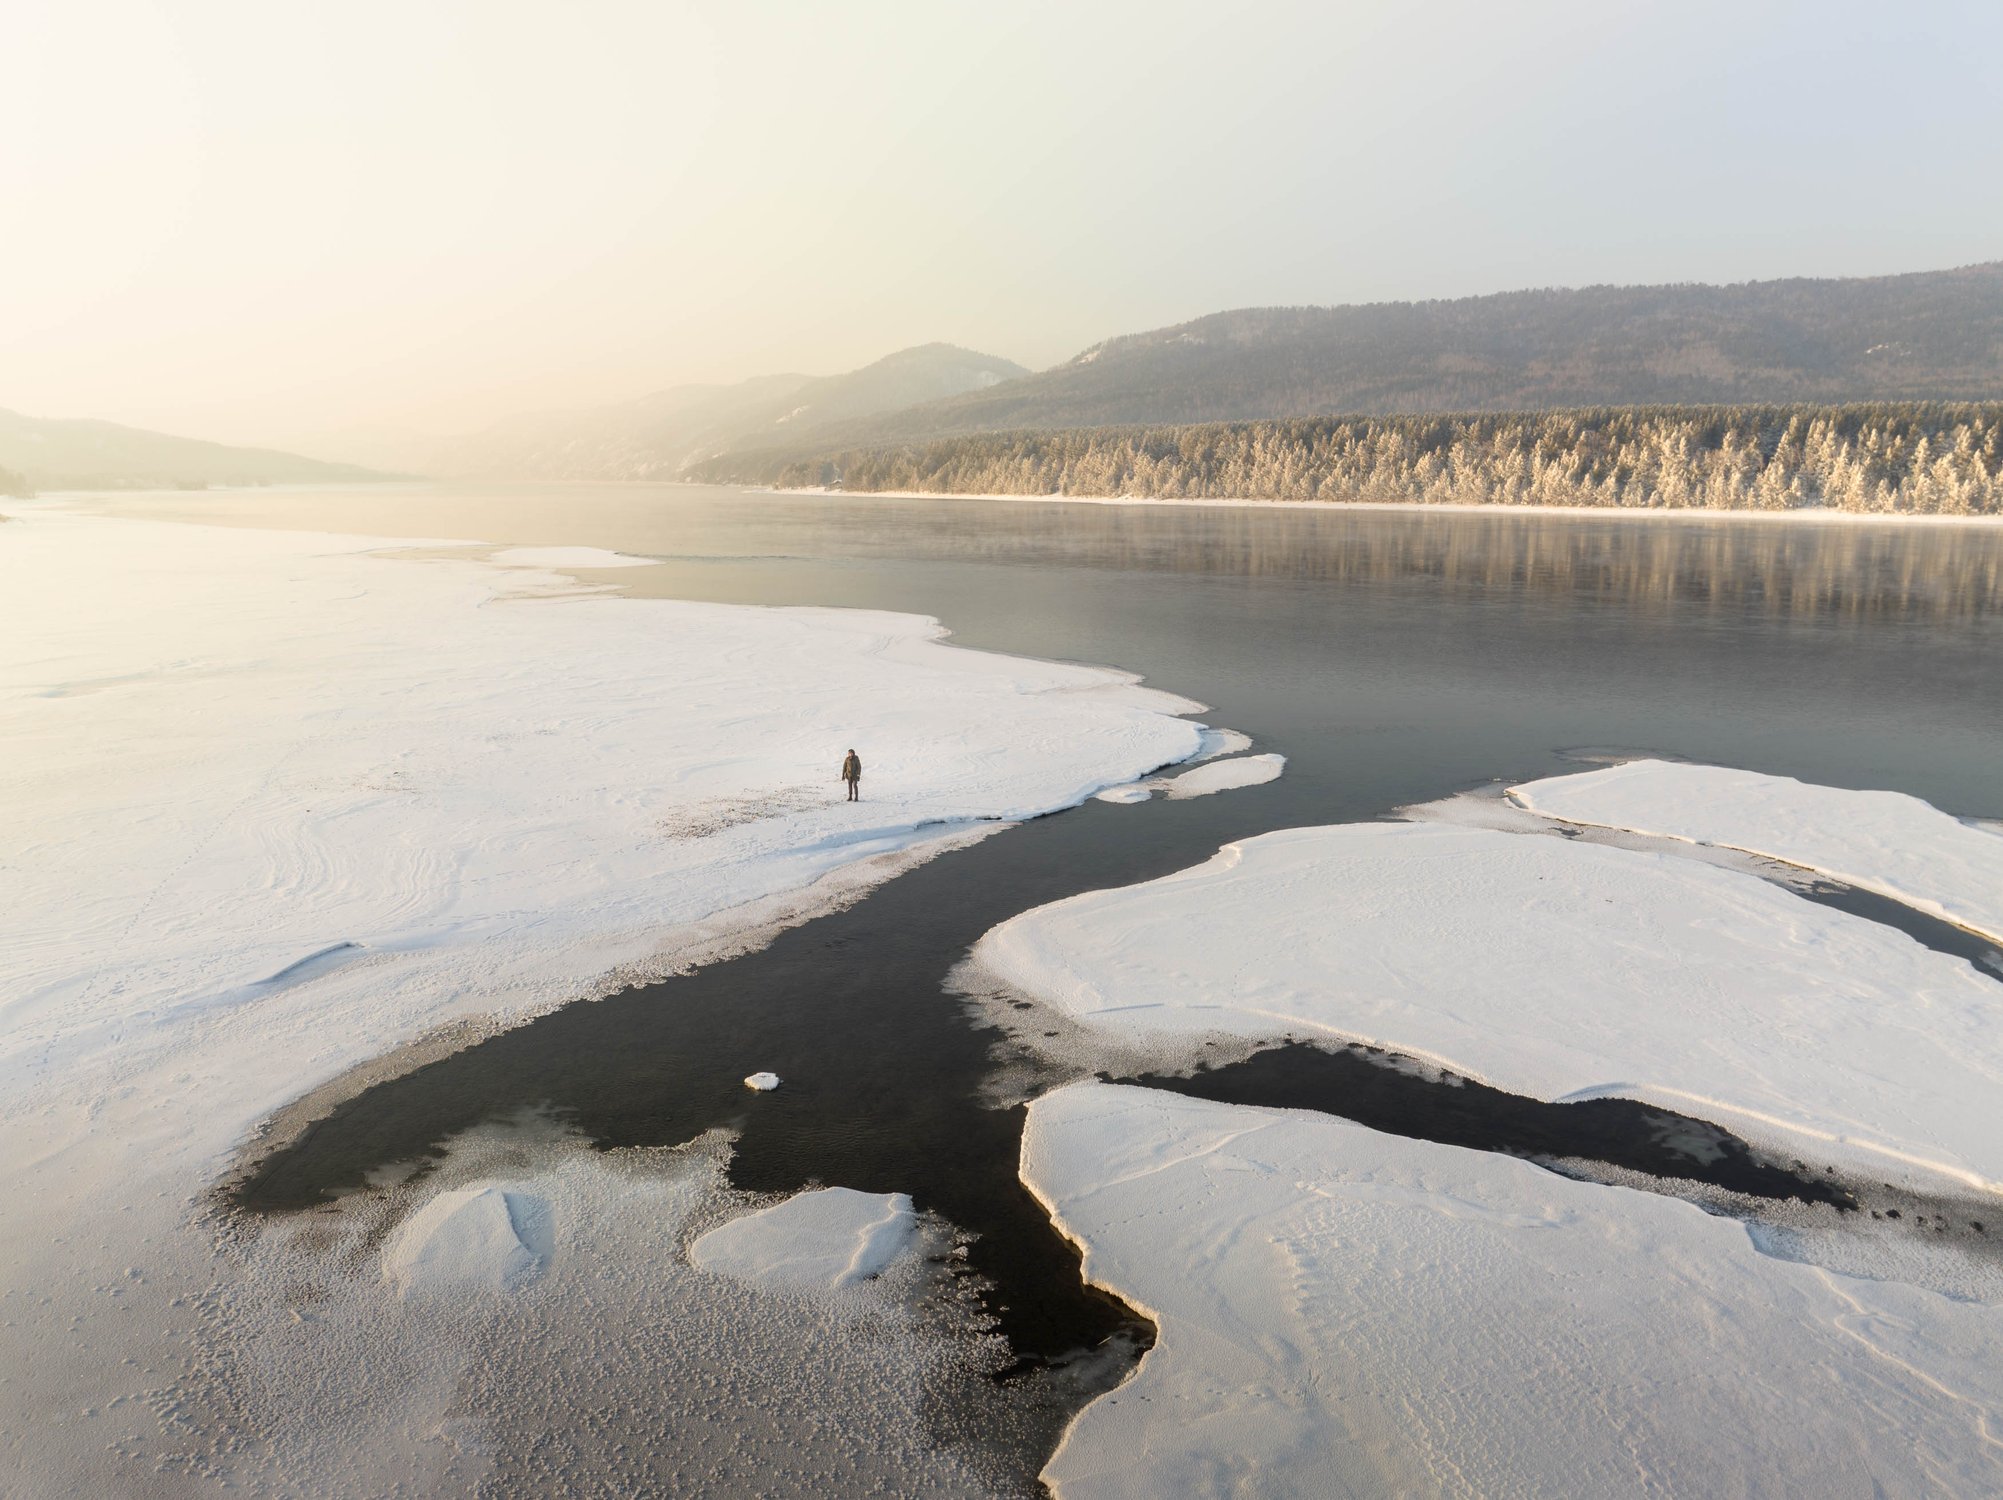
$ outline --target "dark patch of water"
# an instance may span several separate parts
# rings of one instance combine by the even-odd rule
[[[1412,1070],[1388,1054],[1360,1048],[1325,1048],[1297,1042],[1259,1051],[1246,1059],[1185,1075],[1149,1074],[1115,1080],[1219,1102],[1318,1111],[1396,1135],[1545,1161],[1581,1158],[1660,1179],[1698,1183],[1745,1195],[1853,1208],[1856,1200],[1846,1188],[1776,1163],[1712,1124],[1634,1100],[1606,1098],[1555,1104],[1515,1095],[1470,1079]]]
[[[790,930],[758,953],[547,1015],[360,1093],[256,1165],[235,1190],[238,1203],[255,1211],[303,1209],[364,1186],[373,1171],[435,1153],[449,1136],[526,1108],[542,1108],[605,1148],[679,1143],[720,1125],[739,1132],[731,1180],[753,1191],[786,1191],[814,1181],[870,1191],[902,1191],[975,1235],[969,1265],[995,1287],[990,1304],[1020,1355],[1055,1356],[1135,1328],[1131,1313],[1082,1284],[1076,1255],[1016,1176],[1023,1112],[986,1107],[981,1094],[1001,1039],[941,993],[941,980],[985,929],[1023,909],[1084,889],[1164,875],[1209,853],[1225,825],[1261,822],[1251,793],[1240,793],[1235,817],[1224,815],[1220,799],[1154,805],[1156,837],[1136,842],[1133,809],[1097,804],[1027,824],[896,879],[853,907]],[[740,1080],[759,1068],[778,1072],[783,1088],[754,1096]]]
[[[2003,950],[1980,934],[1917,910],[1890,897],[1833,881],[1815,879],[1795,887],[1808,900],[1859,916],[1902,932],[1928,948],[1967,960],[1988,978],[2003,973]]]

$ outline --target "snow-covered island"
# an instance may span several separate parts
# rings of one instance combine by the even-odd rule
[[[1512,1158],[1386,1136],[1333,1117],[1192,1100],[1150,1090],[1079,1082],[1031,1102],[1022,1176],[1084,1252],[1087,1277],[1154,1315],[1161,1335],[1132,1382],[1082,1413],[1045,1475],[1060,1496],[1388,1493],[1604,1495],[1618,1493],[1988,1494],[2003,1486],[2003,1285],[1992,1262],[1952,1286],[1917,1259],[1871,1261],[1871,1280],[1816,1263],[1819,1247],[1747,1228],[1666,1196],[1569,1179]],[[1554,1101],[1613,1095],[1658,1102],[1780,1152],[1955,1198],[1974,1216],[2003,1193],[2003,986],[1971,964],[1747,872],[1693,856],[1425,821],[1295,829],[1229,844],[1206,864],[1130,888],[1092,892],[1019,915],[985,935],[959,979],[1022,1042],[1074,1071],[1185,1068],[1284,1038],[1369,1043],[1458,1075]],[[1916,803],[1771,779],[1787,841],[1705,820],[1706,838],[1856,874],[1859,822],[1941,834],[1947,858],[1917,838],[1878,887],[1926,892],[1948,911],[1969,911],[1960,880],[1992,837]],[[1523,802],[1583,821],[1601,772],[1518,789]],[[1649,815],[1593,817],[1622,826],[1682,827],[1666,793]]]
[[[1839,1159],[1854,1170],[2003,1192],[2003,1134],[1995,1126],[2003,1093],[2003,987],[1964,963],[1863,918],[1817,905],[1750,875],[1668,855],[1475,829],[1389,822],[1290,830],[1229,845],[1206,865],[1129,889],[1093,892],[1026,913],[990,931],[974,949],[974,968],[1043,1003],[1077,1028],[1045,1043],[1037,1016],[1020,1024],[1032,1046],[1189,1067],[1217,1035],[1259,1041],[1295,1035],[1374,1044],[1508,1090],[1554,1101],[1619,1094],[1707,1117],[1754,1141]]]
[[[1057,1090],[1031,1105],[1022,1176],[1085,1250],[1087,1277],[1152,1313],[1161,1336],[1134,1379],[1081,1414],[1044,1476],[1063,1500],[1242,1495],[1780,1495],[1867,1496],[1988,1495],[2003,1487],[2003,1307],[1954,1300],[1895,1282],[1861,1280],[1761,1254],[1742,1226],[1668,1197],[1573,1181],[1511,1157],[1387,1136],[1336,1118],[1191,1100],[1157,1091],[1083,1083]]]

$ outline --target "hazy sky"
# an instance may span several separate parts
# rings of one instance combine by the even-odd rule
[[[682,381],[849,368],[905,345],[941,338],[1044,366],[1106,336],[1235,306],[1449,296],[1535,285],[1880,273],[2003,258],[2003,4],[1397,3],[703,3],[609,0],[6,0],[0,22],[0,405],[43,415],[95,415],[199,436],[304,444],[352,425],[458,430],[522,409],[611,400]]]

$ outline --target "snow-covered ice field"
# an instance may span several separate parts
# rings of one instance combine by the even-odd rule
[[[1130,1383],[1082,1412],[1045,1475],[1063,1498],[1167,1494],[1644,1494],[1988,1495],[2003,1489],[2003,1290],[1992,1265],[1927,1259],[1960,1254],[1719,1218],[1669,1196],[1571,1179],[1514,1158],[1385,1135],[1334,1117],[1201,1101],[1139,1088],[1075,1082],[1030,1103],[1022,1176],[1085,1252],[1088,1277],[1156,1317],[1160,1339]],[[1088,893],[1021,914],[986,933],[958,981],[974,997],[1033,997],[1040,1010],[993,1012],[1020,1040],[1075,1068],[1189,1067],[1282,1038],[1360,1041],[1545,1100],[1617,1095],[1658,1102],[1779,1150],[1925,1191],[1971,1191],[1973,1213],[2003,1189],[2003,987],[1969,963],[1692,849],[1633,849],[1547,836],[1539,818],[1452,803],[1416,810],[1433,821],[1298,828],[1229,844],[1206,864],[1132,887]],[[1618,812],[1601,771],[1515,791],[1536,812],[1769,853],[1836,874],[1898,869],[1879,886],[1964,915],[1991,837],[1912,801],[1720,772],[1698,784],[1772,793],[1771,838],[1685,808],[1674,788]]]
[[[1780,860],[1892,898],[2003,943],[2003,834],[1948,815],[1915,797],[1891,791],[1851,791],[1727,767],[1639,759],[1588,773],[1546,779],[1512,788],[1509,795],[1522,806],[1547,818],[1734,848]]]
[[[2003,988],[1965,963],[1860,917],[1817,905],[1750,875],[1670,856],[1485,830],[1422,824],[1355,824],[1284,831],[1229,845],[1207,864],[1143,885],[1082,895],[1025,913],[988,932],[974,950],[975,967],[1040,1001],[1112,1047],[1186,1067],[1217,1034],[1257,1040],[1318,1036],[1383,1046],[1511,1091],[1553,1101],[1619,1094],[1713,1120],[1744,1136],[1869,1173],[2003,1192]]]
[[[0,1220],[8,1338],[35,1349],[35,1379],[9,1389],[3,1460],[33,1493],[117,1493],[167,1459],[159,1418],[195,1373],[191,1312],[234,1264],[213,1239],[204,1196],[254,1125],[305,1092],[420,1037],[474,1032],[721,952],[852,896],[951,839],[1076,802],[1199,750],[1189,704],[1118,673],[954,649],[928,619],[862,611],[770,609],[603,596],[526,563],[377,557],[370,539],[98,518],[24,504],[0,531],[0,788],[9,816],[0,920],[0,1191],[18,1208]],[[536,1285],[528,1262],[562,1264],[562,1224],[545,1245],[509,1199],[459,1203],[445,1244],[505,1250],[503,1280]],[[842,802],[834,769],[852,744],[866,764],[862,803]],[[404,1284],[427,1279],[418,1254]]]
[[[1666,1197],[1566,1179],[1515,1158],[1388,1136],[1340,1119],[1193,1100],[1150,1090],[1080,1082],[1035,1101],[1023,1143],[1023,1177],[1085,1251],[1087,1277],[1153,1314],[1161,1332],[1134,1379],[1081,1414],[1045,1474],[1062,1500],[1170,1496],[1855,1496],[1981,1496],[2003,1490],[2003,1310],[1889,1282],[1860,1280],[1760,1254],[1743,1226]]]

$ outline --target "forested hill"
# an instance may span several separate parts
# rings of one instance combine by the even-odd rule
[[[161,488],[298,483],[368,482],[393,477],[349,464],[330,463],[273,450],[245,448],[180,437],[89,419],[39,419],[0,409],[0,471],[9,471],[4,487],[17,491],[119,488]]]
[[[1348,414],[1509,411],[1618,405],[1820,403],[1920,399],[2003,399],[2003,261],[1954,270],[1884,277],[1524,291],[1447,301],[1228,311],[1169,328],[1112,339],[1047,372],[818,433],[829,448],[978,431]]]
[[[761,470],[723,459],[695,469],[698,479],[759,479],[791,486],[838,485],[856,491],[1202,499],[1782,510],[1824,508],[1875,514],[2003,515],[2003,404],[1885,403],[1836,407],[1638,407],[1507,414],[1308,418],[1231,423],[987,433],[865,448],[794,461],[768,455]]]

